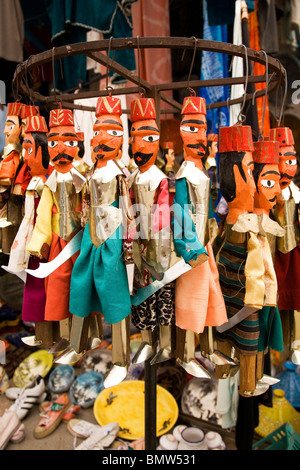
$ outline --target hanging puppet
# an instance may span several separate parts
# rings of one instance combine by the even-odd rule
[[[204,158],[202,159],[203,165],[210,179],[211,183],[211,194],[213,207],[215,211],[216,202],[218,198],[218,187],[219,189],[216,157],[218,150],[218,134],[207,134],[207,143],[206,154]]]
[[[112,368],[105,379],[104,384],[106,388],[119,383],[126,377],[130,361],[129,334],[129,316],[131,312],[131,304],[128,279],[123,254],[123,242],[126,238],[126,226],[127,220],[126,203],[129,199],[125,181],[125,176],[114,161],[122,150],[123,138],[123,126],[121,118],[121,101],[117,98],[109,96],[99,98],[96,111],[96,121],[94,125],[94,136],[92,140],[92,158],[94,165],[88,176],[85,197],[85,207],[83,221],[85,227],[82,241],[80,254],[74,266],[71,282],[70,310],[73,315],[73,320],[88,319],[94,313],[101,313],[107,322],[112,325]]]
[[[155,164],[159,147],[159,131],[156,121],[155,101],[150,98],[139,98],[132,103],[131,114],[131,133],[133,157],[138,168],[129,179],[135,209],[137,232],[133,242],[133,255],[135,264],[134,287],[136,292],[132,300],[132,323],[141,331],[142,343],[132,362],[141,362],[151,358],[151,364],[167,360],[174,356],[175,338],[174,334],[175,318],[174,302],[175,298],[175,279],[183,272],[190,269],[189,265],[176,254],[171,227],[170,197],[168,181],[167,177]],[[203,246],[199,247],[199,254],[202,261],[206,260],[207,256]],[[160,348],[156,354],[157,340]]]
[[[33,256],[50,261],[57,257],[81,229],[82,205],[83,190],[86,180],[74,167],[73,163],[78,147],[78,137],[75,131],[72,111],[60,108],[50,111],[48,142],[49,155],[53,166],[53,170],[44,187],[38,208],[35,226],[27,250]],[[71,316],[69,309],[69,302],[71,273],[78,253],[75,253],[61,265],[47,276],[45,280],[46,300],[44,320],[52,322],[60,322],[60,331],[64,330],[64,335],[68,336],[69,327],[68,323]]]
[[[253,177],[253,170],[254,166],[253,155],[254,148],[250,126],[234,125],[236,126],[220,128],[219,139],[219,149],[220,155],[219,168],[221,193],[227,202],[229,210],[226,220],[224,242],[217,256],[217,262],[220,279],[220,283],[227,310],[228,322],[224,325],[217,327],[219,341],[217,348],[231,356],[232,348],[239,361],[240,368],[239,393],[243,396],[254,396],[256,389],[256,361],[258,349],[259,332],[259,312],[264,305],[265,291],[264,274],[265,270],[261,246],[257,237],[258,231],[257,216],[253,214],[254,206],[255,183]],[[228,376],[222,368],[219,378]]]
[[[262,309],[259,313],[259,332],[258,349],[256,369],[256,375],[258,380],[263,379],[264,363],[264,354],[270,349],[277,351],[283,351],[283,340],[281,320],[277,305],[278,293],[278,287],[271,248],[273,239],[284,234],[284,230],[274,221],[270,219],[270,212],[276,207],[276,198],[280,194],[279,149],[279,144],[274,141],[262,140],[254,143],[254,150],[253,154],[254,166],[253,173],[256,189],[254,196],[254,208],[253,213],[258,215],[258,240],[261,246],[265,270],[263,276],[265,287],[264,305]]]
[[[14,184],[21,162],[21,151],[22,147],[21,126],[21,115],[23,104],[18,102],[7,104],[7,113],[6,122],[4,130],[5,138],[5,144],[3,158],[0,164],[0,211],[1,248],[3,253],[9,255],[11,246],[21,221],[22,205],[22,201],[12,195]]]
[[[44,347],[51,347],[53,341],[52,334],[52,329],[49,330],[50,322],[44,322],[45,304],[46,300],[44,280],[25,273],[26,268],[34,270],[38,268],[42,260],[35,256],[31,256],[26,250],[32,234],[36,218],[36,214],[38,206],[45,183],[53,168],[49,166],[49,157],[47,136],[48,130],[45,120],[42,116],[37,115],[28,118],[24,129],[23,140],[23,153],[24,163],[31,178],[28,184],[26,184],[24,216],[17,234],[12,245],[9,259],[8,270],[13,273],[22,278],[24,282],[24,286],[22,310],[22,320],[25,322],[31,322],[35,324],[35,338],[27,337],[23,340],[27,344],[32,345],[43,344]]]
[[[295,175],[297,170],[297,158],[294,145],[294,139],[291,130],[286,127],[279,127],[270,130],[269,137],[270,140],[276,140],[280,145],[279,164],[281,193],[277,196],[276,207],[273,211],[273,217],[285,231],[284,236],[278,237],[276,242],[275,263],[275,267],[278,284],[278,307],[280,311],[284,332],[284,344],[290,349],[293,337],[294,310],[300,310],[299,274],[300,250],[299,245],[300,239],[299,216],[300,191],[293,181]]]
[[[195,266],[192,270],[179,277],[176,282],[175,303],[177,350],[179,361],[191,365],[191,370],[196,366],[195,355],[195,334],[203,333],[208,334],[206,327],[210,329],[227,321],[226,310],[219,283],[218,273],[210,240],[211,240],[217,225],[211,210],[210,195],[210,180],[203,168],[202,159],[205,155],[207,142],[206,135],[206,106],[204,98],[189,96],[183,101],[182,116],[180,127],[180,134],[183,142],[184,160],[176,176],[176,189],[174,201],[174,241],[177,252],[188,262]],[[203,259],[198,250],[200,246],[204,246],[209,257],[207,262],[202,263]],[[183,355],[189,350],[189,358]],[[188,372],[190,367],[185,366]]]

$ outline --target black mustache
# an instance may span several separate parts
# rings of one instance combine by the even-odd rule
[[[94,148],[94,152],[96,153],[100,151],[101,150],[106,151],[106,152],[115,150],[115,148],[111,148],[105,145],[106,144],[103,144],[99,145]]]
[[[281,174],[281,178],[285,178],[291,180],[294,178],[290,175],[288,174]]]
[[[190,148],[198,149],[202,148],[205,152],[206,148],[206,146],[204,144],[200,143],[198,144],[188,144],[187,147]]]
[[[56,162],[62,159],[65,159],[71,162],[73,161],[73,157],[70,156],[66,154],[59,154],[55,157],[54,157],[52,161],[55,162]]]
[[[275,202],[276,200],[276,196],[275,196],[271,199],[268,200],[271,202]]]
[[[133,155],[134,159],[134,160],[137,166],[141,166],[150,160],[150,159],[153,155],[153,153],[147,154],[141,152],[137,152]]]

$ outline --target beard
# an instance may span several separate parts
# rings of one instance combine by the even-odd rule
[[[135,152],[137,153],[133,154],[134,160],[136,164],[138,167],[142,166],[148,162],[151,158],[153,155],[153,153],[147,154],[140,152]]]

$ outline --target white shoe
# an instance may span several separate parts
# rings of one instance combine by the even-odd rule
[[[21,425],[20,419],[19,418],[15,411],[9,410],[5,410],[3,415],[0,419],[0,450],[4,450],[6,446],[14,435],[17,433]]]
[[[21,392],[16,399],[14,404],[8,409],[16,412],[20,420],[24,419],[30,409],[36,404],[42,400],[42,398],[45,398],[46,386],[43,378],[39,377],[32,382],[24,387]]]
[[[119,426],[117,422],[113,422],[115,423],[110,423],[102,427],[93,432],[88,438],[75,448],[75,450],[102,450],[110,446],[117,436],[119,430]]]

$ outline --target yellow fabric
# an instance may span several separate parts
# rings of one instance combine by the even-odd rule
[[[38,257],[42,258],[41,250],[43,245],[46,244],[50,246],[52,242],[52,214],[53,200],[51,191],[46,185],[43,190],[42,194],[37,211],[37,217],[35,225],[31,239],[27,249],[29,253]]]
[[[247,258],[245,266],[245,275],[246,279],[245,288],[245,293],[244,304],[259,309],[263,308],[264,302],[265,289],[264,276],[265,270],[261,247],[257,235],[252,232],[247,233],[249,236],[247,244]]]

